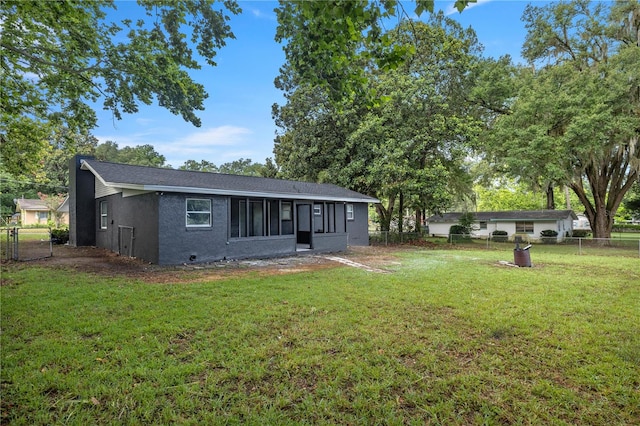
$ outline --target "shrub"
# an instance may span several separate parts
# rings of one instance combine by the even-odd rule
[[[508,232],[503,230],[496,230],[492,232],[492,240],[498,242],[504,242],[508,241]]]
[[[467,232],[466,226],[461,225],[451,225],[449,232],[449,242],[471,241],[470,235]]]
[[[557,242],[557,238],[558,232],[554,230],[548,229],[540,232],[542,242],[548,244],[552,244]]]
[[[51,238],[53,243],[56,244],[66,244],[69,240],[69,230],[67,229],[62,228],[60,229],[52,229],[51,232]]]
[[[573,230],[572,232],[572,236],[576,238],[582,238],[587,237],[590,235],[590,231],[589,230],[579,229],[577,230]]]
[[[640,232],[640,224],[628,224],[623,223],[619,224],[614,224],[612,228],[612,231],[617,232]]]

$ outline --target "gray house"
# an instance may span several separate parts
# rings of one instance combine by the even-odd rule
[[[77,156],[70,163],[69,213],[70,217],[70,244],[74,246],[95,246],[162,265],[295,254],[299,251],[326,252],[345,251],[348,245],[368,245],[368,204],[379,202],[374,198],[333,185],[244,176],[158,168],[102,162],[89,157]]]

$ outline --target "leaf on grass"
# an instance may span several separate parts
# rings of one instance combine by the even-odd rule
[[[91,399],[90,399],[92,404],[97,406],[101,405],[100,401],[96,398],[95,397],[91,397]]]

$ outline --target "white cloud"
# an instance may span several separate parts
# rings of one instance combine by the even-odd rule
[[[243,158],[253,158],[258,154],[254,149],[255,142],[251,136],[255,134],[251,129],[243,127],[230,125],[224,125],[203,129],[197,129],[196,131],[178,136],[175,128],[167,127],[151,127],[142,132],[126,133],[119,135],[109,134],[95,135],[100,144],[109,141],[117,142],[119,149],[128,146],[133,147],[148,144],[153,146],[155,151],[165,156],[167,164],[177,167],[189,159],[197,160],[204,159],[219,164]]]
[[[176,140],[172,144],[180,146],[189,147],[216,146],[231,146],[239,144],[245,141],[245,136],[253,133],[250,129],[234,126],[226,125],[224,126],[210,128],[195,132]]]

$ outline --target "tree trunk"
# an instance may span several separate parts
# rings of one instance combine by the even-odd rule
[[[395,194],[389,197],[388,207],[386,207],[381,203],[375,205],[379,220],[380,226],[381,231],[390,231],[390,223],[393,215],[395,203]]]
[[[416,207],[415,214],[415,230],[418,234],[422,232],[422,213],[421,209],[417,208]]]
[[[547,184],[546,195],[546,209],[550,210],[554,210],[555,209],[554,188],[552,183]]]
[[[404,203],[404,197],[402,192],[400,192],[399,197],[398,221],[398,229],[399,233],[403,233],[403,229]]]

